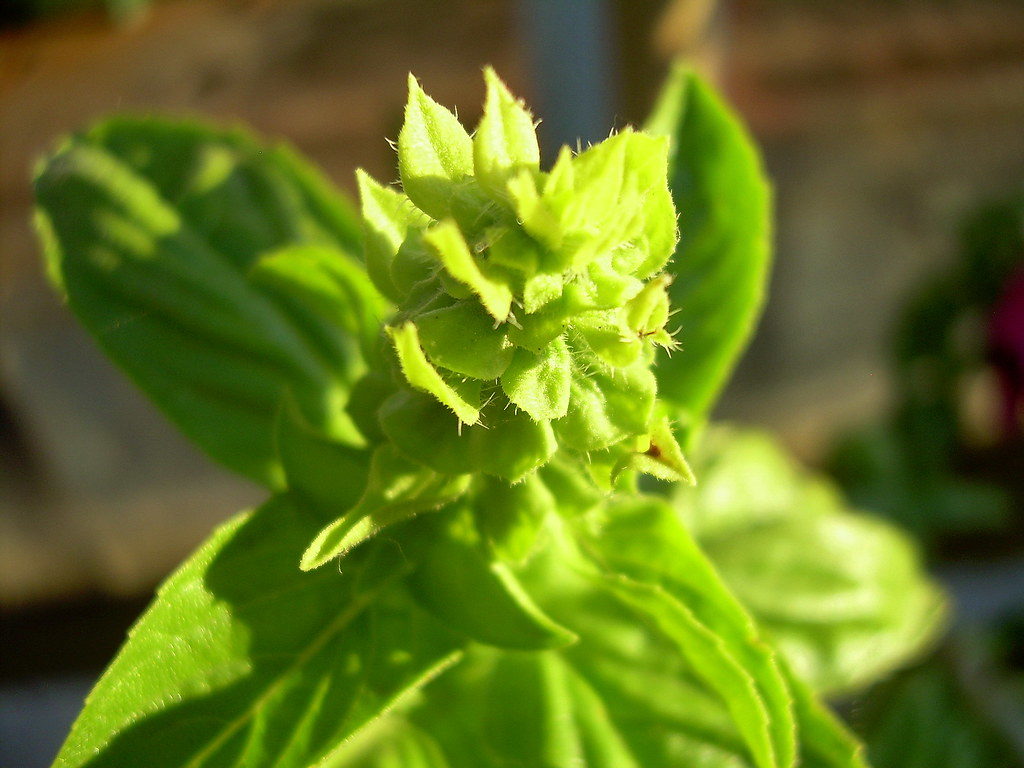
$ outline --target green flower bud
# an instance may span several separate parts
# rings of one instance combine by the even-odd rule
[[[444,474],[483,472],[515,483],[545,464],[559,447],[584,454],[608,453],[611,467],[647,468],[662,455],[676,457],[678,447],[658,448],[672,432],[654,418],[656,384],[650,370],[654,346],[674,344],[665,326],[669,316],[668,278],[661,272],[677,244],[676,219],[667,183],[668,141],[628,129],[577,154],[564,147],[551,171],[541,171],[534,118],[489,68],[484,114],[472,138],[452,113],[428,97],[413,78],[397,147],[402,193],[380,185],[359,173],[368,272],[379,289],[396,303],[397,311],[386,331],[393,349],[398,392],[385,402],[380,415],[384,434],[406,456]]]

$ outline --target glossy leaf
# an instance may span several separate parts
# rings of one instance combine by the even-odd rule
[[[678,215],[680,240],[667,270],[675,278],[670,288],[675,336],[682,350],[673,356],[663,355],[656,366],[660,395],[679,409],[691,422],[706,416],[750,337],[763,304],[770,263],[770,193],[758,152],[740,121],[720,98],[690,70],[679,65],[672,73],[646,126],[647,131],[671,137],[669,182]]]
[[[363,367],[357,341],[377,332],[363,325],[369,314],[355,309],[331,321],[251,279],[248,272],[260,257],[300,243],[332,252],[340,287],[362,307],[380,307],[379,299],[351,255],[358,247],[355,221],[346,203],[318,176],[286,149],[261,147],[242,133],[219,131],[194,123],[122,118],[101,123],[84,134],[69,138],[39,169],[36,179],[37,221],[51,275],[66,294],[69,305],[104,350],[190,438],[228,467],[275,488],[283,482],[273,447],[274,419],[283,392],[289,389],[317,428],[334,438],[356,444],[362,441],[344,410],[351,384]]]
[[[325,759],[402,696],[453,663],[459,650],[453,637],[392,587],[408,567],[396,547],[386,543],[347,561],[344,574],[332,569],[305,575],[295,568],[296,558],[321,521],[283,498],[227,523],[160,588],[156,600],[132,630],[120,653],[93,691],[54,765],[62,768],[146,765],[155,768],[243,765],[305,768]]]

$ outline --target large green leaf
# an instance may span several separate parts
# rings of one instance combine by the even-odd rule
[[[680,66],[673,71],[645,128],[650,132],[670,136],[669,182],[679,219],[680,240],[667,270],[674,278],[670,291],[679,350],[670,357],[664,353],[656,368],[660,396],[677,406],[683,416],[695,422],[707,414],[752,333],[764,299],[770,260],[770,192],[757,150],[743,126],[713,90],[688,69]]]
[[[658,629],[685,660],[702,685],[725,706],[755,765],[762,767],[791,765],[795,754],[795,727],[789,691],[771,650],[759,637],[753,622],[726,589],[670,508],[657,500],[640,498],[620,501],[610,508],[597,534],[586,543],[610,577],[610,587],[618,598]]]
[[[133,628],[124,647],[93,690],[56,761],[56,767],[193,768],[231,765],[288,767],[317,765],[404,695],[451,664],[459,655],[452,635],[405,598],[396,583],[411,566],[394,542],[375,543],[346,560],[343,572],[329,568],[310,575],[296,569],[299,554],[323,521],[281,497],[250,514],[242,514],[225,525],[161,587],[154,603]]]
[[[358,253],[358,226],[347,203],[317,174],[287,148],[261,146],[240,132],[220,131],[190,122],[117,118],[68,139],[41,165],[36,179],[37,221],[51,276],[65,293],[69,304],[103,349],[191,439],[228,467],[277,488],[282,478],[273,450],[273,423],[282,393],[289,389],[313,425],[332,438],[358,445],[361,439],[344,409],[351,383],[365,369],[359,343],[375,332],[384,305],[352,254]],[[330,287],[351,302],[346,311],[333,315],[283,289],[299,270],[287,268],[290,259],[319,265],[319,276],[302,269],[322,295]],[[273,255],[261,273],[275,279],[252,280],[249,274],[259,259]]]
[[[474,646],[463,663],[425,688],[423,704],[403,714],[429,744],[439,747],[444,764],[453,768],[523,766],[553,768],[575,765],[613,768],[748,768],[760,766],[864,768],[857,743],[777,661],[737,602],[731,598],[670,508],[658,499],[616,499],[608,510],[579,519],[572,536],[566,528],[549,531],[551,544],[518,573],[523,585],[549,614],[580,637],[576,645],[532,654]],[[365,767],[382,765],[368,748],[365,759],[351,764]],[[381,747],[390,738],[382,730]]]
[[[720,428],[710,430],[695,458],[701,486],[677,490],[675,503],[705,552],[739,600],[751,612],[800,676],[820,691],[832,693],[860,687],[883,676],[923,651],[942,626],[946,608],[942,594],[924,573],[916,547],[903,533],[879,519],[849,511],[829,484],[798,467],[767,435]]]

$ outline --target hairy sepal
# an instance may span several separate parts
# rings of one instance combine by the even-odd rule
[[[512,175],[522,170],[533,171],[538,170],[540,155],[533,118],[522,102],[514,97],[492,68],[488,67],[483,71],[487,88],[483,116],[473,137],[474,168],[476,179],[487,192],[499,200],[504,200],[507,194],[505,190],[507,181]]]
[[[376,450],[371,461],[368,481],[362,496],[356,505],[320,531],[302,556],[300,567],[306,571],[320,567],[334,558],[343,556],[355,547],[376,535],[384,528],[425,511],[438,509],[460,497],[468,487],[470,478],[466,476],[449,476],[441,475],[402,457],[393,447],[385,445]]]
[[[471,178],[473,173],[473,147],[471,139],[454,114],[426,95],[414,77],[410,74],[408,83],[409,93],[405,111],[405,120],[397,142],[399,171],[404,191],[418,208],[436,219],[441,219],[452,214],[451,202],[459,186]]]

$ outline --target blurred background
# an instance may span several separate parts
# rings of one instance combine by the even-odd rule
[[[1024,698],[1024,258],[1024,3],[1015,0],[284,0],[5,0],[0,7],[0,621],[0,766],[48,765],[87,690],[162,577],[226,516],[261,499],[261,491],[213,465],[185,442],[100,354],[45,283],[31,223],[31,165],[63,134],[113,111],[189,113],[251,126],[264,136],[290,141],[351,192],[357,165],[385,180],[398,176],[386,137],[397,137],[409,70],[469,125],[476,122],[483,93],[481,67],[490,62],[543,120],[540,131],[549,158],[560,144],[600,139],[613,127],[642,122],[672,58],[685,57],[721,87],[762,146],[776,201],[776,261],[769,302],[758,333],[718,411],[718,417],[769,427],[801,458],[832,473],[860,507],[885,514],[913,532],[954,596],[972,661],[910,682],[926,701],[943,685],[987,686],[981,673],[1013,679],[1018,698]],[[982,741],[1007,738],[1024,751],[1024,737],[1011,700],[979,726]]]

